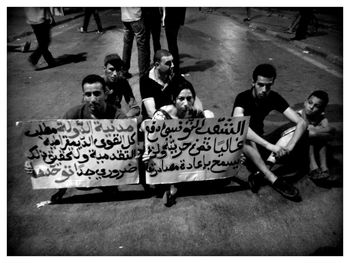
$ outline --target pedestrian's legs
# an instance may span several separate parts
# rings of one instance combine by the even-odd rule
[[[138,64],[140,77],[144,75],[146,73],[150,66],[150,34],[148,30],[146,30],[143,19],[139,19],[141,20],[132,23],[132,28],[136,37],[138,52]]]
[[[36,50],[34,51],[30,57],[30,60],[33,65],[37,64],[38,61],[40,58],[42,54],[44,58],[49,65],[54,63],[54,59],[53,59],[52,55],[48,49],[49,45],[51,41],[50,32],[51,27],[49,23],[49,21],[47,21],[43,23],[38,25],[32,25],[33,30],[38,42],[38,46]]]
[[[159,50],[161,49],[160,39],[161,29],[161,24],[160,17],[156,17],[156,19],[152,19],[151,24],[151,31],[153,44],[154,54]]]
[[[123,48],[123,53],[124,69],[127,73],[128,72],[130,68],[130,64],[132,48],[134,36],[134,32],[132,31],[131,24],[130,22],[123,22],[124,28]]]
[[[173,58],[174,68],[174,72],[175,74],[179,74],[179,61],[180,63],[178,47],[177,42],[178,30],[179,32],[180,25],[166,25],[165,30],[168,45],[168,49],[171,54],[172,54]]]
[[[93,13],[94,18],[99,32],[102,32],[103,30],[101,22],[98,11],[96,8],[94,8]]]
[[[84,31],[86,32],[88,27],[90,18],[93,11],[93,8],[90,8],[86,7],[85,10],[84,15],[83,30]]]

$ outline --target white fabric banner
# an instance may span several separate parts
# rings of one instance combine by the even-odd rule
[[[23,144],[25,156],[31,163],[35,172],[31,178],[33,189],[58,188],[83,187],[91,187],[115,185],[134,184],[139,183],[138,163],[135,157],[137,153],[137,130],[136,119],[119,119],[117,120],[44,120],[25,122],[23,124]]]
[[[149,156],[148,166],[146,172],[146,184],[153,184],[172,183],[188,181],[211,180],[235,176],[238,171],[241,151],[245,140],[249,122],[249,117],[241,117],[237,118],[229,117],[221,118],[199,119],[163,120],[150,120],[145,122],[145,156]]]

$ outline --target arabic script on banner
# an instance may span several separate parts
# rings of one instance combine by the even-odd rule
[[[150,159],[149,160],[146,172],[146,182],[150,184],[173,183],[186,181],[209,180],[232,177],[238,172],[240,156],[243,145],[246,135],[249,123],[249,117],[228,118],[224,117],[223,118],[203,119],[161,120],[151,120],[146,122],[145,129],[145,150]]]
[[[90,187],[129,184],[134,184],[139,182],[138,170],[138,164],[135,158],[137,151],[137,132],[136,119],[127,119],[123,120],[50,120],[23,122],[23,145],[26,159],[31,162],[35,172],[31,177],[32,181],[33,189],[54,188],[85,187]]]

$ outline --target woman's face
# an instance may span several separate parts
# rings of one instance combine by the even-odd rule
[[[187,114],[193,107],[194,103],[194,98],[190,90],[188,89],[183,89],[179,94],[176,99],[175,101],[175,105],[177,109],[178,117],[180,118],[184,118]]]

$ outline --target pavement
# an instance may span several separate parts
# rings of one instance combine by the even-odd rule
[[[91,70],[97,70],[102,63],[80,63],[38,72],[27,66],[19,66],[26,54],[8,52],[8,121],[8,182],[7,186],[8,194],[8,255],[15,255],[166,255],[343,255],[343,186],[329,189],[317,187],[306,177],[295,184],[303,195],[303,202],[295,203],[285,199],[269,187],[263,187],[257,195],[234,182],[222,189],[188,187],[184,189],[177,205],[169,209],[162,206],[160,198],[148,198],[139,184],[121,187],[117,200],[99,199],[99,193],[80,194],[72,189],[64,204],[47,206],[43,209],[34,207],[33,202],[49,196],[50,190],[32,191],[30,184],[23,179],[23,158],[18,157],[19,147],[17,143],[19,131],[15,129],[13,120],[26,120],[44,116],[58,116],[62,108],[66,108],[79,96],[76,86],[79,76]],[[188,11],[186,19],[188,26],[185,32],[194,32],[189,21],[204,17],[206,12],[219,16],[226,16],[248,28],[276,37],[276,41],[288,41],[293,35],[284,33],[297,11],[277,9],[270,15],[266,8],[252,8],[252,20],[248,23],[242,22],[246,15],[245,8],[222,8],[202,8],[203,14]],[[320,19],[323,34],[300,41],[290,41],[303,52],[311,52],[342,67],[342,46],[342,35],[333,16]],[[8,44],[21,44],[30,39],[35,48],[35,38],[29,25],[25,21],[22,8],[8,11],[8,40]],[[339,126],[336,143],[332,148],[337,153],[331,161],[332,172],[342,176],[343,158],[342,128],[343,122],[342,100],[336,99],[332,105],[331,119]],[[92,33],[83,36],[89,40],[79,51],[100,47],[107,36],[115,42],[112,48],[122,48],[121,26],[119,17],[109,15],[109,25],[116,25],[109,36],[108,30],[101,38]],[[65,27],[77,28],[83,16],[82,8],[68,9],[64,17],[55,17],[57,29]],[[72,43],[85,39],[78,33],[71,32],[54,38],[57,48],[60,43],[68,43],[67,39],[72,38]],[[190,72],[195,84],[200,86],[196,76],[202,75],[210,87],[209,77],[218,71],[205,70],[200,72]],[[342,87],[340,80],[331,80],[325,85],[334,93]],[[23,114],[23,108],[14,106],[32,104],[32,112]],[[138,88],[138,74],[129,80],[132,86]],[[239,178],[246,179],[248,173],[243,166]],[[100,61],[101,52],[88,57]],[[291,96],[301,97],[297,90],[291,90]],[[42,112],[46,105],[50,105],[49,113]],[[214,100],[222,94],[217,88]],[[274,124],[280,120],[271,118],[270,124]],[[137,71],[135,60],[132,73]],[[38,96],[46,103],[38,103]],[[65,79],[62,89],[62,75]],[[333,88],[329,83],[338,84]]]
[[[246,8],[241,7],[233,8],[218,7],[220,8],[201,8],[202,12],[210,13],[214,14],[227,16],[238,22],[247,26],[252,30],[255,30],[269,35],[281,40],[290,42],[296,47],[307,53],[312,53],[323,58],[339,67],[343,67],[343,44],[342,11],[339,7],[336,13],[336,9],[332,12],[323,8],[316,8],[314,14],[318,20],[319,26],[318,32],[302,40],[297,40],[291,41],[290,39],[295,35],[285,32],[294,19],[298,12],[295,8],[251,8],[251,17],[250,21],[243,21],[246,16]],[[31,35],[32,31],[30,26],[26,24],[24,16],[23,9],[13,8],[8,8],[8,23],[7,27],[8,31],[7,38],[8,45],[21,44],[25,42],[26,37]],[[82,8],[65,8],[65,16],[59,17],[55,16],[56,27],[61,26],[66,22],[82,17],[84,15]]]

